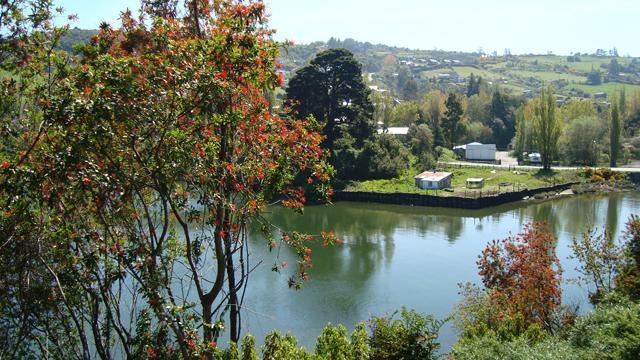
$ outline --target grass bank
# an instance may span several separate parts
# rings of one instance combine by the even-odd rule
[[[483,178],[485,183],[481,190],[484,196],[494,194],[546,187],[580,180],[577,171],[560,171],[544,172],[537,170],[523,170],[511,171],[506,169],[469,167],[444,167],[444,171],[453,173],[452,184],[452,191],[434,190],[422,190],[415,186],[414,176],[419,172],[411,169],[398,178],[385,180],[373,180],[354,182],[345,188],[345,191],[357,191],[383,193],[400,193],[423,194],[443,196],[477,196],[481,189],[467,189],[466,184],[466,178]]]

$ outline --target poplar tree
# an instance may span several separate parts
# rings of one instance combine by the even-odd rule
[[[561,129],[558,118],[556,115],[556,104],[553,90],[550,86],[548,89],[542,89],[541,94],[535,107],[534,114],[533,128],[534,134],[534,141],[542,160],[543,170],[549,170],[554,156],[557,152],[558,144],[561,133]]]
[[[621,129],[620,116],[617,99],[614,98],[611,103],[610,122],[610,166],[613,167],[617,166],[617,161],[619,152],[620,144]]]

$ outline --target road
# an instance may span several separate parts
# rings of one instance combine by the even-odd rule
[[[512,169],[516,170],[521,169],[521,170],[542,169],[542,166],[522,165],[511,165],[505,164],[501,165],[480,163],[464,162],[438,162],[438,164],[450,165],[457,166],[465,166],[488,167],[492,167],[504,169]],[[636,167],[615,167],[610,169],[617,172],[634,173],[640,173],[640,168]],[[569,170],[577,170],[583,167],[552,166],[552,170],[564,171]]]

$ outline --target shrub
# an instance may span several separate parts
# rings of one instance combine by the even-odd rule
[[[242,359],[245,360],[258,360],[258,357],[255,346],[255,339],[252,335],[248,334],[243,337],[242,342]]]
[[[317,338],[315,354],[333,360],[346,360],[350,359],[351,352],[349,340],[347,338],[347,331],[345,327],[341,325],[335,326],[329,323],[323,330],[321,335]]]
[[[483,337],[457,344],[452,349],[451,358],[457,360],[493,360],[498,359],[521,360],[577,360],[581,359],[577,352],[572,348],[568,342],[555,338],[550,338],[544,341],[538,343],[532,344],[524,337],[519,337],[513,340],[507,341],[498,340],[498,338],[489,336],[490,337]]]
[[[371,179],[389,179],[399,177],[404,170],[409,169],[410,161],[410,156],[409,152],[401,142],[394,135],[382,134],[372,141],[367,141],[360,155],[359,163],[361,168],[358,174],[366,174],[365,177]]]
[[[311,359],[312,357],[310,353],[303,348],[296,348],[297,340],[293,335],[288,334],[283,337],[278,331],[273,331],[266,335],[265,339],[265,343],[263,347],[263,360],[298,360]]]
[[[365,360],[369,359],[370,352],[369,343],[368,345],[369,336],[365,328],[365,323],[358,323],[355,328],[351,336],[351,358],[354,360]]]
[[[423,316],[413,310],[409,311],[403,308],[400,314],[400,319],[394,319],[395,314],[388,317],[377,317],[371,320],[371,328],[372,334],[370,339],[371,353],[370,359],[374,360],[391,359],[433,359],[437,357],[436,352],[440,348],[440,344],[436,341],[441,327],[448,320],[436,320],[430,315]]]
[[[636,216],[631,216],[627,223],[624,238],[624,255],[623,264],[616,279],[616,285],[621,292],[627,295],[632,299],[637,301],[640,300],[640,217]]]
[[[580,350],[582,359],[604,360],[609,359],[635,360],[640,358],[640,304],[627,302],[615,304],[605,304],[597,307],[594,312],[578,319],[570,334],[569,339],[572,345]]]

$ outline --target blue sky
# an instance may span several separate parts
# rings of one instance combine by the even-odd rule
[[[580,0],[375,0],[265,0],[271,16],[271,26],[277,29],[279,39],[288,39],[301,43],[328,39],[332,36],[343,39],[349,37],[357,40],[423,49],[434,49],[474,51],[482,47],[487,53],[495,50],[501,53],[508,47],[512,53],[545,53],[568,54],[572,52],[594,52],[598,47],[607,50],[617,47],[621,55],[629,54],[640,57],[640,44],[637,23],[640,12],[640,0],[610,0],[606,1]],[[116,21],[121,10],[127,7],[138,8],[138,0],[58,0],[69,12],[77,14],[80,18],[75,25],[82,28],[96,28],[101,20]]]

